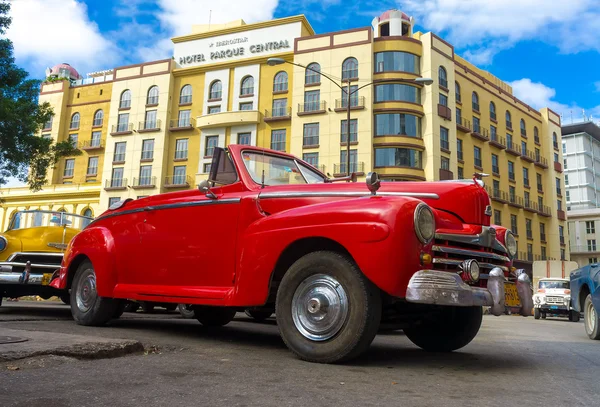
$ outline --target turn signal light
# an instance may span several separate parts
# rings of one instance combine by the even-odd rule
[[[564,292],[564,294],[570,294],[571,292],[571,290],[569,289],[565,289]]]
[[[430,254],[426,253],[421,253],[420,259],[422,265],[430,265],[432,262],[432,257]]]
[[[546,290],[544,289],[538,289],[537,292],[540,293],[545,293]]]

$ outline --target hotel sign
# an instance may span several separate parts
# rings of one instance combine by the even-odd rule
[[[278,26],[256,29],[233,35],[200,39],[183,42],[175,43],[174,58],[180,67],[196,66],[208,63],[222,62],[262,55],[273,54],[292,50],[295,38],[301,36],[301,26],[299,22]]]

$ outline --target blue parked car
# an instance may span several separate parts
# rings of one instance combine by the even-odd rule
[[[577,311],[582,311],[584,314],[584,324],[587,335],[592,339],[596,340],[600,339],[600,263],[593,263],[575,270],[570,275],[570,282],[572,307]]]

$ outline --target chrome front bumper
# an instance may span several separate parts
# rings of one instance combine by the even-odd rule
[[[52,279],[52,277],[59,268],[60,270],[60,266],[44,264],[37,264],[12,262],[0,262],[0,284],[16,284],[39,285],[48,285]],[[12,271],[14,267],[24,267],[24,272],[18,272]],[[30,272],[32,268],[39,269],[46,269],[48,272],[39,272],[39,270],[34,273]]]
[[[489,306],[492,314],[498,316],[505,312],[505,285],[506,279],[503,272],[500,268],[495,268],[490,271],[487,283],[487,288],[473,287],[466,284],[458,274],[450,272],[430,270],[422,270],[415,273],[409,282],[406,295],[407,302],[447,306]],[[517,292],[522,306],[521,315],[530,316],[533,307],[532,294],[529,282],[529,277],[523,272],[517,272]]]

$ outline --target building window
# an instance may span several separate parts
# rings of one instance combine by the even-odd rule
[[[596,240],[594,239],[588,239],[587,242],[588,251],[593,252],[597,251],[596,250]]]
[[[489,108],[490,110],[490,119],[496,121],[497,118],[496,113],[496,107],[494,103],[495,102],[490,102]]]
[[[522,118],[520,121],[520,129],[521,135],[526,137],[527,133],[526,132],[526,127],[525,122]]]
[[[526,219],[526,231],[527,239],[533,239],[532,227],[532,223],[531,219]]]
[[[509,186],[509,199],[511,203],[517,202],[516,201],[516,190],[514,186]]]
[[[481,152],[481,148],[476,146],[474,148],[474,165],[477,167],[481,168],[482,166]]]
[[[358,106],[359,102],[359,98],[357,90],[358,89],[358,85],[351,85],[350,88],[350,107],[354,107]],[[349,87],[346,86],[342,87],[341,98],[341,107],[346,108],[348,104],[348,88]]]
[[[557,201],[557,210],[562,211],[562,202],[559,198]]]
[[[158,128],[157,123],[157,111],[155,110],[149,110],[145,112],[145,117],[144,128],[147,129],[154,129]]]
[[[440,126],[440,144],[441,148],[449,151],[449,131],[447,128],[443,127]]]
[[[506,128],[508,129],[512,129],[512,124],[511,113],[507,110],[505,114],[505,120]]]
[[[131,105],[131,91],[129,90],[124,90],[121,95],[120,100],[119,108],[129,108]]]
[[[462,113],[461,109],[457,107],[456,110],[456,120],[457,124],[461,124],[462,120]]]
[[[124,169],[121,167],[117,168],[113,168],[112,173],[112,175],[110,185],[112,187],[122,187],[123,185],[123,175]]]
[[[129,130],[129,113],[122,113],[118,115],[118,119],[117,130],[119,132],[125,132]]]
[[[455,86],[456,102],[461,103],[461,88],[459,83],[457,82],[455,82]]]
[[[154,139],[146,139],[148,140],[143,140],[142,144],[142,148],[141,159],[144,160],[149,160],[153,159],[154,141]]]
[[[274,117],[281,117],[288,116],[287,107],[287,100],[288,99],[285,98],[281,99],[275,99],[273,100],[272,109],[273,110],[272,115]]]
[[[543,242],[547,241],[546,240],[545,228],[545,224],[544,223],[540,223],[539,225],[540,231],[540,240]]]
[[[211,165],[209,162],[208,164],[204,164],[203,167],[203,172],[206,173],[210,173],[211,169]]]
[[[511,229],[512,233],[518,236],[518,225],[517,216],[512,214],[510,215],[511,223]]]
[[[179,104],[188,104],[192,102],[192,86],[188,84],[181,88],[179,102]]]
[[[528,151],[527,150],[527,143],[525,141],[521,141],[521,154],[523,155],[527,155]]]
[[[239,104],[239,110],[242,111],[248,111],[253,110],[253,102],[244,102]]]
[[[559,161],[559,157],[558,153],[554,153],[554,162],[561,162]]]
[[[473,131],[476,133],[481,133],[480,123],[480,119],[478,117],[474,116],[472,117],[473,123]]]
[[[524,197],[525,207],[529,208],[531,207],[530,196],[530,192],[526,191],[524,193]]]
[[[532,260],[533,262],[533,245],[530,243],[528,243],[527,246],[527,260],[531,262]]]
[[[175,153],[175,159],[187,159],[188,157],[188,139],[178,139],[176,140]]]
[[[589,265],[590,264],[594,264],[598,262],[598,258],[596,257],[591,257],[593,258],[588,258]]]
[[[319,123],[306,123],[303,127],[303,146],[314,146],[319,144]]]
[[[506,134],[507,140],[507,146],[511,149],[516,149],[516,146],[513,146],[512,139],[512,135],[508,133]]]
[[[101,145],[101,132],[99,131],[94,131],[96,132],[92,132],[91,137],[90,143],[90,147],[100,147]]]
[[[441,169],[449,171],[450,169],[450,162],[449,158],[445,157],[441,157]]]
[[[318,153],[304,153],[303,156],[303,160],[316,168],[318,167]]]
[[[95,127],[102,126],[103,122],[103,116],[104,118],[103,110],[99,109],[94,113],[93,126]]]
[[[515,179],[514,167],[514,163],[510,161],[508,161],[508,172],[509,180],[514,181]]]
[[[463,159],[463,142],[461,139],[457,139],[457,159],[462,161]]]
[[[540,157],[541,157],[540,153],[540,149],[539,148],[535,148],[535,159],[538,163],[540,161]]]
[[[564,178],[565,180],[565,186],[568,186],[569,184],[568,174],[565,174]]]
[[[556,190],[557,195],[561,196],[562,195],[560,179],[559,178],[555,178]]]
[[[314,90],[312,91],[306,91],[304,95],[304,112],[319,111],[320,109],[320,90]]]
[[[443,106],[448,106],[448,97],[445,95],[441,93],[439,95],[439,104]]]
[[[88,165],[86,175],[89,176],[93,176],[97,175],[98,169],[98,157],[89,157],[88,161]]]
[[[421,104],[421,93],[419,89],[413,86],[402,84],[383,84],[375,86],[375,102],[377,103],[389,101],[397,101]],[[447,105],[447,96],[446,98],[446,107]],[[440,93],[440,101],[442,95]]]
[[[405,167],[422,169],[422,153],[421,151],[405,148],[375,148],[375,167]]]
[[[247,132],[243,132],[245,133],[238,133],[238,138],[237,143],[241,145],[251,145],[251,133]]]
[[[357,79],[358,77],[358,63],[356,58],[350,57],[345,60],[342,65],[342,80]]]
[[[351,119],[350,122],[350,142],[357,142],[357,120],[359,119]],[[341,128],[340,132],[341,136],[341,142],[343,143],[347,143],[347,131],[348,133],[347,124],[347,120],[342,120],[341,123]]]
[[[159,100],[159,90],[158,86],[151,86],[148,91],[146,104],[149,105],[154,105],[158,104]]]
[[[464,179],[464,171],[463,167],[458,167],[457,178],[460,180]]]
[[[543,198],[544,197],[538,197],[538,206],[540,211],[542,211],[544,209]]]
[[[113,161],[116,162],[124,162],[125,160],[126,144],[126,142],[119,142],[115,143],[115,149],[113,157]]]
[[[78,113],[74,113],[71,118],[70,125],[70,129],[78,129],[80,124],[80,114]]]
[[[565,244],[564,235],[564,227],[560,225],[559,226],[559,236],[560,244]]]
[[[273,92],[284,92],[288,90],[288,76],[287,72],[283,71],[280,71],[275,75],[273,83]]]
[[[357,165],[357,150],[353,149],[355,150],[350,150],[350,167],[349,171],[346,170],[347,166],[347,152],[346,150],[342,150],[340,156],[340,168],[339,172],[342,173],[350,172],[350,173],[354,172],[358,172]]]
[[[536,173],[537,188],[538,192],[543,192],[542,175],[538,173]]]
[[[51,114],[48,119],[45,123],[43,129],[44,130],[50,130],[52,129],[53,119],[53,115]]]
[[[472,107],[473,111],[479,112],[479,98],[477,93],[473,91],[472,96]]]
[[[208,114],[213,114],[221,112],[221,107],[220,105],[218,106],[209,106],[208,109]]]
[[[254,78],[251,76],[247,76],[242,79],[240,92],[240,96],[244,96],[253,95],[254,93]]]
[[[74,173],[75,159],[69,159],[65,160],[65,166],[63,176],[66,177],[72,177]]]
[[[540,143],[538,127],[534,126],[534,142],[539,144]]]
[[[561,260],[566,260],[566,252],[564,248],[561,248],[560,251],[561,256]]]
[[[499,170],[499,162],[498,157],[496,154],[492,154],[492,172],[499,175],[500,171]]]
[[[565,198],[568,203],[570,200],[570,191],[566,190],[565,193]]]
[[[216,80],[211,83],[209,90],[209,100],[217,100],[222,98],[222,84],[220,80]]]
[[[420,74],[420,57],[416,55],[405,52],[397,51],[386,51],[382,52],[375,53],[375,73],[388,72],[407,72],[415,74]]]
[[[150,165],[143,165],[145,166],[140,166],[139,179],[139,184],[137,184],[141,186],[144,185],[152,185],[152,166]]]
[[[109,209],[113,205],[120,201],[120,197],[109,197],[108,204]]]
[[[271,149],[273,150],[282,151],[286,151],[286,130],[284,129],[278,129],[276,130],[272,130],[271,135]]]
[[[528,168],[523,168],[523,177],[524,185],[527,187],[529,187],[529,172]]]
[[[445,88],[449,87],[448,86],[447,77],[447,73],[446,69],[442,66],[440,66],[438,72],[439,85]]]
[[[498,180],[493,180],[493,197],[499,197],[500,195],[500,181]]]
[[[174,166],[173,171],[173,181],[172,181],[174,185],[181,185],[185,184],[186,180],[186,167],[187,166],[184,165],[180,166]]]
[[[586,228],[586,233],[589,234],[595,234],[595,221],[587,221],[585,222]]]
[[[315,84],[319,84],[320,82],[320,65],[317,63],[312,63],[307,66],[305,73],[305,85]]]
[[[180,127],[186,127],[190,126],[191,122],[190,120],[191,114],[191,110],[180,110],[178,114],[178,122],[177,126]]]
[[[563,154],[566,154],[567,152],[567,146],[565,142],[563,140],[562,144],[562,148]]]
[[[69,137],[69,141],[72,147],[72,148],[76,149],[78,146],[78,134],[76,133],[72,134],[71,134],[67,137]]]
[[[206,139],[205,153],[204,156],[207,157],[212,157],[214,152],[214,148],[217,147],[218,143],[218,136],[207,136]]]
[[[421,119],[417,116],[409,114],[399,113],[387,113],[383,114],[375,114],[375,136],[393,136],[398,135],[421,138]]]
[[[494,224],[500,226],[502,225],[501,216],[501,212],[498,210],[494,210]]]
[[[563,165],[565,170],[567,169],[567,161],[566,157],[563,161]]]

